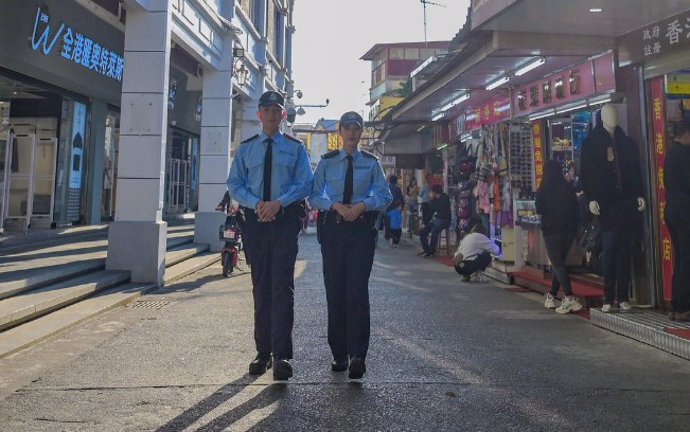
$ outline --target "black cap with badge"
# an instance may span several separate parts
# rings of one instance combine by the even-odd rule
[[[341,127],[351,124],[357,124],[358,126],[363,127],[363,119],[357,112],[351,111],[343,114],[340,119],[339,123]]]
[[[260,96],[258,107],[260,108],[273,105],[277,105],[284,109],[284,98],[279,92],[273,91],[266,91]]]

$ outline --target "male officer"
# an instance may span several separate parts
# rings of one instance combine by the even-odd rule
[[[381,166],[376,155],[357,149],[363,128],[362,117],[355,112],[347,112],[340,118],[339,131],[343,144],[342,148],[323,155],[315,171],[314,184],[309,201],[312,206],[320,210],[321,247],[323,262],[323,270],[328,306],[328,340],[334,359],[330,367],[334,372],[344,371],[349,368],[349,378],[360,379],[366,371],[365,360],[369,344],[370,326],[368,283],[374,256],[376,230],[374,226],[378,212],[384,210],[393,200]]]
[[[258,356],[249,364],[249,374],[260,375],[273,365],[273,379],[286,380],[292,376],[292,368],[289,362],[293,355],[292,337],[294,290],[294,271],[301,225],[300,220],[303,210],[303,200],[311,190],[313,176],[304,145],[299,140],[281,133],[279,128],[286,114],[283,95],[269,90],[260,97],[257,115],[263,126],[262,133],[246,140],[237,150],[228,179],[228,189],[231,196],[245,208],[244,236],[250,253],[254,303],[255,342]]]

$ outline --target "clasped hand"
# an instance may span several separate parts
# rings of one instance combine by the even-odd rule
[[[260,222],[271,222],[276,220],[276,217],[282,206],[279,200],[275,200],[271,201],[259,201],[256,207],[257,217]]]
[[[360,203],[352,205],[348,204],[336,203],[333,204],[332,209],[336,211],[346,222],[351,222],[357,219],[364,211],[366,207],[364,203],[360,202]]]

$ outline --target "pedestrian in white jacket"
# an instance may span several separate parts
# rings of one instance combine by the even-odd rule
[[[462,238],[454,255],[454,263],[456,272],[462,276],[464,281],[468,281],[472,280],[477,281],[481,280],[481,274],[488,266],[491,263],[492,255],[498,255],[500,251],[499,247],[488,236],[484,234],[484,228],[480,220],[472,220],[471,225],[470,232]]]

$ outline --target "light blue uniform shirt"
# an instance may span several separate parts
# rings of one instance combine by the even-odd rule
[[[305,147],[300,141],[286,135],[279,133],[272,137],[271,200],[279,200],[282,206],[285,207],[308,196],[312,188],[313,175]],[[243,142],[238,148],[234,157],[227,182],[230,195],[242,206],[254,209],[263,198],[263,179],[264,169],[263,164],[267,147],[267,136],[262,133]]]
[[[367,211],[375,210],[382,211],[392,202],[392,196],[382,168],[376,156],[356,150],[353,156],[353,193],[351,201],[352,204],[364,203]],[[348,163],[346,151],[342,149],[325,154],[319,162],[315,171],[312,192],[309,198],[311,206],[320,210],[329,210],[334,202],[342,202]]]

